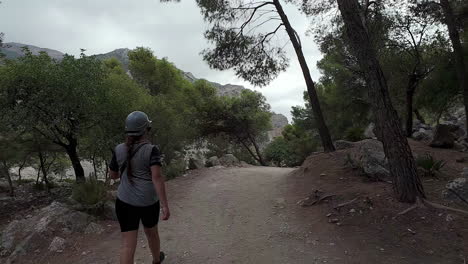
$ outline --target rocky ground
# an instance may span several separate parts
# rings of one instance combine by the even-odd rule
[[[224,168],[219,166],[191,171],[188,175],[168,182],[168,190],[172,213],[171,220],[160,224],[164,250],[168,253],[167,263],[465,263],[468,258],[468,216],[450,211],[428,208],[419,208],[397,217],[398,213],[410,206],[394,200],[391,184],[369,177],[371,170],[364,171],[362,164],[380,173],[385,173],[385,162],[379,159],[379,145],[371,140],[358,143],[342,143],[342,149],[332,154],[317,153],[308,158],[300,168],[293,169],[258,167],[238,167]],[[73,210],[61,203],[53,202],[48,206],[31,211],[23,208],[9,213],[10,218],[3,218],[2,247],[13,241],[14,263],[117,263],[120,234],[116,221],[101,220]],[[422,142],[410,141],[415,155],[429,154],[447,162],[437,178],[423,178],[423,183],[429,200],[459,209],[468,209],[459,198],[445,196],[446,185],[456,178],[464,178],[463,169],[468,166],[466,153],[453,150],[431,148]],[[140,234],[136,263],[152,263],[143,234]],[[349,164],[350,157],[361,162],[361,168]],[[22,210],[28,210],[29,218]]]

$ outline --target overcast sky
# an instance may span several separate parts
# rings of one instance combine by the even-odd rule
[[[235,76],[232,71],[213,71],[202,59],[200,51],[207,47],[208,43],[202,36],[207,27],[194,0],[181,0],[179,4],[167,3],[162,4],[157,0],[83,0],[79,1],[69,0],[2,0],[0,6],[0,31],[5,33],[5,42],[18,42],[58,50],[65,53],[78,55],[81,47],[86,49],[88,54],[106,53],[118,48],[134,48],[138,46],[150,47],[158,57],[166,57],[179,68],[192,73],[197,77],[224,84],[237,84],[263,92],[274,111],[283,114],[290,120],[290,106],[303,105],[302,95],[306,88],[302,74],[291,45],[286,46],[291,61],[288,70],[266,87],[256,88]],[[319,74],[315,64],[322,56],[312,38],[305,35],[309,22],[292,6],[284,6],[293,26],[301,37],[304,52],[314,81],[318,80]]]

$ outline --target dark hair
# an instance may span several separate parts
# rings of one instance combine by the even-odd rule
[[[125,143],[127,147],[127,168],[126,166],[127,173],[127,177],[130,183],[133,184],[133,179],[131,161],[131,155],[134,144],[141,140],[142,136],[126,136],[126,141]]]

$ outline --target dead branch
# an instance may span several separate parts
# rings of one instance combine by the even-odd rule
[[[357,197],[349,201],[339,204],[338,205],[334,207],[334,209],[338,209],[345,206],[353,203],[357,201],[359,197]]]
[[[468,215],[468,211],[451,207],[446,206],[429,201],[425,199],[420,199],[418,196],[415,204],[399,213],[394,217],[392,218],[394,219],[399,216],[407,213],[417,208],[418,208],[433,207],[431,208],[446,210],[460,213]]]
[[[322,196],[321,197],[316,200],[315,200],[312,202],[308,202],[310,198],[310,196],[304,200],[302,201],[302,205],[300,206],[307,207],[312,206],[317,204],[324,200],[329,198],[335,196],[335,194],[330,194]]]

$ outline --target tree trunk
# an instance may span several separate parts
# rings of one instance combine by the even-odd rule
[[[454,58],[456,65],[456,69],[459,86],[460,92],[464,93],[463,94],[465,109],[465,114],[468,121],[468,89],[466,77],[466,68],[464,60],[464,54],[458,30],[457,29],[455,18],[452,8],[448,0],[440,0],[440,4],[442,8],[445,17],[444,21],[448,28],[449,34],[450,39],[453,47],[454,53]],[[468,122],[466,122],[466,131],[468,131]]]
[[[98,178],[97,173],[96,162],[96,158],[94,152],[92,158],[92,159],[94,174],[96,181]]]
[[[267,165],[263,158],[260,150],[254,138],[250,135],[249,134],[249,138],[254,147],[259,161],[262,166],[267,166]]]
[[[80,160],[77,151],[77,143],[76,139],[69,139],[70,144],[66,146],[66,151],[69,157],[73,167],[77,183],[81,183],[86,181],[84,173],[84,170],[80,162]]]
[[[414,114],[415,112],[416,117],[421,123],[426,124],[426,122],[422,115],[420,113],[418,109],[414,109]]]
[[[49,191],[49,182],[47,177],[48,169],[45,164],[46,162],[43,154],[41,150],[39,150],[39,154],[40,164],[41,164],[40,167],[42,171],[43,177],[43,181],[45,182],[46,190]]]
[[[406,134],[407,138],[412,136],[413,128],[413,100],[415,92],[417,86],[419,81],[418,81],[417,77],[413,76],[410,76],[409,79],[407,88],[406,93],[406,102],[407,110],[406,115],[407,113],[406,122]]]
[[[18,181],[21,182],[21,178],[22,178],[21,172],[24,167],[26,164],[26,160],[24,160],[23,163],[21,163],[18,169]]]
[[[297,57],[303,73],[306,84],[310,102],[313,110],[313,115],[315,120],[317,124],[318,130],[322,143],[323,147],[326,152],[331,152],[336,151],[332,141],[329,130],[324,119],[314,84],[306,61],[297,34],[291,25],[279,1],[280,0],[273,0],[273,2],[291,41],[295,50]]]
[[[424,189],[418,176],[415,162],[408,142],[402,131],[397,113],[393,107],[391,101],[389,94],[386,80],[377,57],[376,51],[372,46],[365,24],[365,19],[361,10],[358,0],[338,0],[338,4],[346,29],[352,52],[356,55],[359,64],[365,75],[365,79],[369,90],[369,96],[376,123],[376,128],[381,135],[385,154],[388,159],[390,171],[393,177],[394,189],[399,201],[412,203],[416,202],[417,197],[425,198]]]
[[[9,172],[9,168],[8,164],[4,161],[2,161],[3,169],[5,176],[7,179],[9,186],[10,196],[14,197],[14,190],[13,183],[11,179],[10,173]]]
[[[255,154],[243,140],[239,139],[238,139],[241,144],[245,147],[251,156],[263,166],[266,166],[261,159],[257,156]]]

